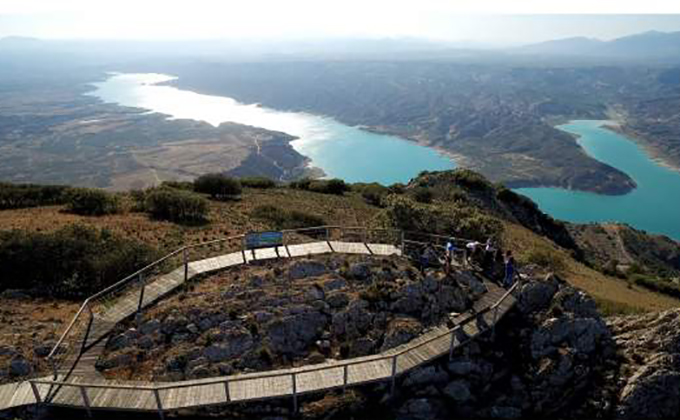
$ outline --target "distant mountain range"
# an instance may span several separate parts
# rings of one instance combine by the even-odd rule
[[[542,55],[583,56],[609,58],[637,58],[676,59],[680,58],[680,32],[665,32],[652,31],[605,41],[583,37],[576,37],[533,44],[513,49],[515,53]]]
[[[680,32],[665,32],[651,31],[606,41],[584,37],[576,37],[554,40],[514,47],[497,47],[472,41],[446,42],[412,38],[338,38],[283,40],[244,40],[222,39],[170,41],[92,40],[46,40],[24,37],[10,37],[0,38],[0,53],[7,54],[29,55],[42,54],[46,52],[76,54],[83,58],[134,59],[154,57],[206,57],[223,61],[249,61],[254,59],[281,60],[309,59],[316,60],[334,59],[385,60],[436,60],[496,62],[514,60],[522,62],[538,56],[548,59],[561,59],[582,58],[589,62],[601,60],[628,61],[645,60],[680,63]]]

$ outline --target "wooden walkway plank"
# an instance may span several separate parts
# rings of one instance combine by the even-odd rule
[[[156,384],[141,382],[142,386],[163,386],[158,392],[164,410],[170,410],[294,395],[292,372],[295,372],[295,392],[299,394],[336,388],[345,385],[345,371],[348,386],[391,379],[393,373],[400,374],[449,353],[451,342],[451,332],[443,325],[429,330],[414,340],[378,355],[351,359],[352,364],[345,367],[346,361],[330,361],[319,365],[219,378]],[[70,364],[76,366],[74,372],[85,373],[89,369],[93,370],[98,356],[103,351],[105,340],[97,341],[108,334],[118,322],[135,313],[139,309],[140,288],[126,291],[105,304],[103,311],[97,313],[86,341],[91,351],[83,354],[78,362],[73,359]],[[474,303],[472,310],[454,317],[454,323],[465,323],[454,331],[454,348],[458,347],[490,328],[514,305],[515,299],[502,288],[486,281],[487,292]],[[332,252],[383,255],[401,255],[399,247],[389,244],[334,241],[320,241],[312,243],[292,245],[275,248],[258,249],[254,253],[256,260],[323,254]],[[158,407],[154,392],[150,390],[137,390],[114,387],[115,381],[99,381],[110,388],[88,388],[87,393],[92,408],[124,409],[142,411],[156,411]],[[147,307],[175,289],[184,282],[185,267],[181,266],[169,273],[161,276],[146,284],[142,306]],[[197,274],[243,264],[243,253],[235,252],[189,263],[189,279]],[[23,405],[36,403],[30,383],[0,385],[0,409],[6,408],[8,401]],[[84,402],[80,387],[75,386],[60,386],[50,404],[84,408]],[[93,378],[75,374],[68,379],[70,383],[92,383]],[[502,296],[506,298],[497,307],[473,319],[474,313],[484,311],[497,303]],[[39,384],[40,395],[47,395],[51,385]],[[225,388],[225,383],[221,380],[229,381],[229,394]],[[253,260],[253,253],[246,251],[246,256]],[[395,372],[393,363],[393,355],[397,355]],[[122,382],[128,386],[134,382]]]

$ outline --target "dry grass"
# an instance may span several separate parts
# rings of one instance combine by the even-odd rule
[[[135,238],[158,247],[163,251],[171,251],[185,244],[197,243],[240,234],[250,231],[271,228],[264,223],[250,216],[254,208],[261,205],[274,205],[285,210],[296,210],[322,217],[328,223],[348,226],[367,225],[379,210],[365,203],[359,194],[348,194],[342,197],[297,190],[279,189],[260,190],[256,189],[246,189],[240,201],[222,202],[210,201],[210,224],[194,227],[182,226],[169,222],[153,220],[143,213],[130,213],[97,217],[80,216],[64,212],[63,207],[59,206],[0,211],[0,230],[17,229],[32,231],[51,231],[76,222],[100,228],[105,228],[129,238]]]
[[[22,354],[25,358],[36,363],[40,373],[46,373],[50,370],[44,360],[34,354],[34,348],[40,345],[55,344],[60,335],[79,307],[80,303],[48,299],[38,299],[8,298],[2,297],[0,301],[0,346],[7,346]],[[7,356],[0,363],[2,367],[8,366],[11,356]]]
[[[609,314],[616,313],[632,313],[646,311],[660,311],[680,306],[680,300],[631,285],[623,280],[607,276],[572,259],[568,253],[547,239],[537,235],[525,228],[514,224],[507,223],[504,235],[504,242],[513,249],[519,260],[525,255],[537,249],[546,249],[553,253],[563,256],[566,264],[561,274],[569,283],[591,295],[598,303],[603,311]]]

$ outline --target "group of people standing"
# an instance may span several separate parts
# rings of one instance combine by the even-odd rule
[[[517,274],[514,257],[509,249],[504,254],[499,247],[494,246],[492,239],[490,238],[484,243],[476,241],[467,242],[463,248],[457,247],[455,241],[452,239],[447,242],[443,262],[444,270],[449,274],[456,254],[461,254],[463,262],[467,266],[477,265],[487,277],[493,279],[502,278],[501,284],[507,288],[511,287]],[[431,266],[433,262],[438,262],[442,263],[437,252],[430,243],[423,250],[420,256],[420,266],[423,273],[426,267]]]

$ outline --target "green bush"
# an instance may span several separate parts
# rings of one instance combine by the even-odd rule
[[[521,261],[526,264],[535,264],[554,273],[562,273],[566,268],[566,262],[564,257],[554,250],[543,248],[533,248],[522,255]]]
[[[240,182],[242,187],[264,189],[275,188],[277,185],[276,181],[265,177],[243,177],[245,178],[240,178]]]
[[[388,188],[382,185],[375,183],[369,184],[352,184],[352,190],[359,192],[367,203],[375,206],[382,207],[382,203],[383,199],[387,196],[389,192]]]
[[[0,182],[0,210],[32,207],[50,205],[64,204],[66,201],[65,191],[69,188],[64,186],[47,186],[28,184],[18,184],[4,183]]]
[[[185,181],[163,181],[160,186],[170,188],[184,190],[188,191],[192,191],[194,190],[194,186],[193,182]]]
[[[252,213],[252,217],[268,222],[274,229],[294,229],[320,226],[325,225],[325,220],[318,216],[295,210],[288,211],[276,206],[270,205],[263,205],[255,208]]]
[[[231,178],[221,174],[206,174],[199,177],[194,181],[194,191],[207,194],[216,199],[221,199],[233,197],[240,195],[242,191],[241,183],[237,179]]]
[[[446,235],[452,235],[463,238],[485,241],[489,237],[498,237],[503,228],[501,222],[495,218],[487,215],[473,207],[459,206],[454,203],[440,203],[436,205],[419,203],[407,196],[391,195],[385,198],[386,210],[383,215],[389,226],[403,230]]]
[[[29,290],[33,293],[40,295],[60,298],[79,299],[92,294],[120,280],[158,258],[158,253],[151,247],[136,241],[116,236],[107,231],[79,225],[72,225],[50,233],[30,232],[17,230],[0,232],[0,257],[3,273],[0,277],[0,290],[11,289]]]
[[[146,196],[145,205],[146,211],[150,213],[154,218],[162,220],[167,220],[178,223],[201,223],[206,221],[209,211],[208,202],[202,197],[196,194],[185,191],[166,188],[158,188],[147,192]]]
[[[120,198],[115,195],[102,190],[83,188],[72,188],[66,192],[66,197],[67,210],[76,214],[91,216],[96,216],[119,213],[121,211]]]
[[[432,202],[433,198],[433,193],[430,189],[422,187],[418,187],[413,190],[413,196],[416,201],[421,203],[425,203],[428,204]]]
[[[328,194],[341,195],[350,190],[350,186],[340,179],[322,180],[317,180],[304,179],[290,183],[290,187],[295,189],[308,190],[314,192]]]
[[[388,188],[389,193],[394,194],[404,194],[406,190],[406,188],[404,184],[400,183],[391,184]]]
[[[630,280],[635,284],[656,292],[657,292],[680,299],[680,286],[669,281],[665,281],[654,277],[641,274],[634,274],[630,276]]]

